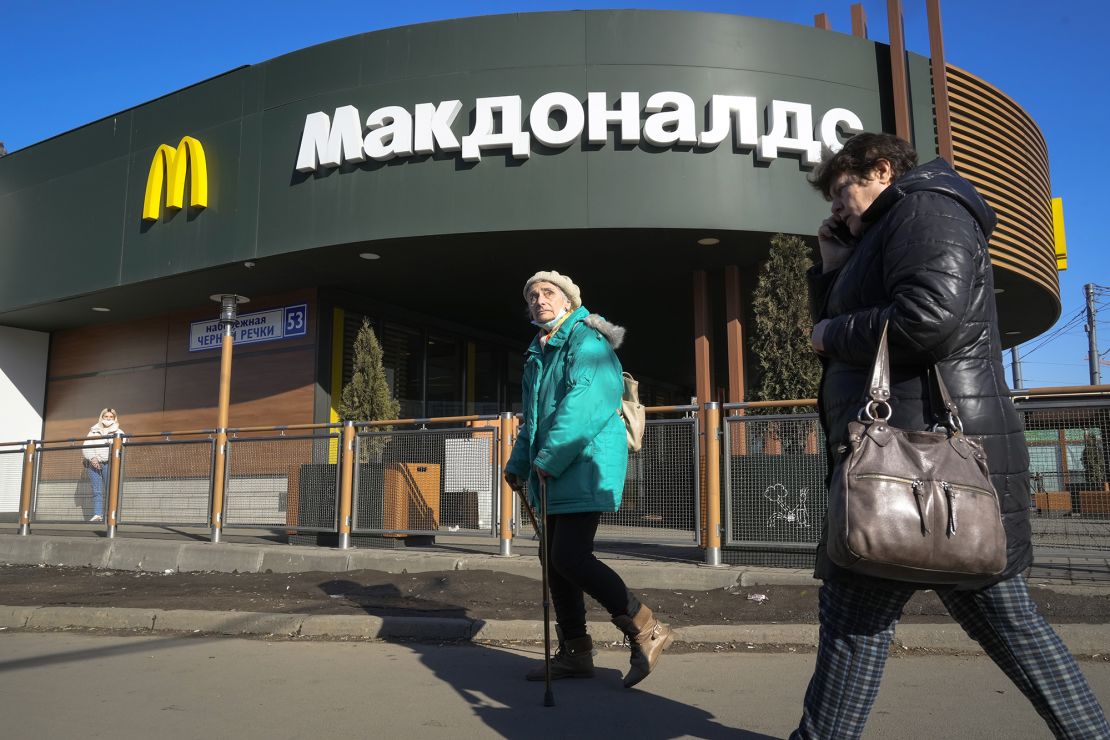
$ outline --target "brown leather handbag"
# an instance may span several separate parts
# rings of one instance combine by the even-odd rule
[[[1001,573],[1006,563],[1006,538],[997,494],[990,480],[986,453],[979,438],[964,436],[957,409],[936,367],[929,373],[947,417],[931,431],[912,431],[891,427],[890,366],[886,325],[884,326],[869,384],[869,399],[848,428],[848,446],[833,473],[829,493],[827,555],[839,566],[866,575],[914,583],[951,584],[986,579]]]

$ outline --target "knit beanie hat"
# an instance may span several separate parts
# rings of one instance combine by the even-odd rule
[[[582,304],[579,287],[573,282],[569,276],[563,275],[556,271],[539,271],[526,281],[523,291],[526,302],[530,287],[537,282],[548,282],[559,288],[566,296],[570,302],[572,311],[578,309]]]

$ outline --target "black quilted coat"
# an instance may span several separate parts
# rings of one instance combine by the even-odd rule
[[[822,275],[820,264],[809,275],[815,320],[830,319],[823,336],[825,354],[819,401],[822,423],[827,437],[830,465],[836,462],[838,446],[845,444],[847,424],[855,417],[865,397],[867,379],[884,321],[890,321],[893,425],[908,429],[928,429],[934,422],[938,405],[931,397],[927,368],[937,366],[957,406],[966,433],[984,438],[993,485],[999,495],[1007,537],[1008,561],[1002,576],[960,588],[979,588],[1020,573],[1031,564],[1029,463],[1022,422],[1012,402],[1004,376],[987,239],[996,222],[995,215],[970,184],[941,159],[913,169],[884,190],[862,216],[865,229],[848,261],[839,269]],[[823,537],[818,552],[816,575],[820,578],[891,588],[906,588],[906,584],[855,575],[836,566],[826,556]]]

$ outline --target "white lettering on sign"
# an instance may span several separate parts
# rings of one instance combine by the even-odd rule
[[[241,315],[236,322],[233,337],[236,344],[244,344],[273,341],[307,335],[307,304],[298,305]],[[190,323],[189,352],[218,348],[222,345],[223,327],[220,322],[202,321]]]
[[[768,162],[779,157],[779,151],[800,153],[806,165],[817,165],[821,159],[821,143],[813,138],[812,110],[810,105],[777,100],[773,100],[769,108],[770,131],[759,138],[755,154],[760,161]]]
[[[679,91],[663,91],[652,94],[641,109],[639,92],[621,92],[616,98],[605,92],[587,92],[585,101],[568,92],[552,92],[539,96],[530,106],[526,120],[522,117],[525,107],[520,95],[476,98],[473,130],[459,137],[452,128],[464,106],[459,100],[415,104],[412,112],[402,106],[384,106],[373,111],[363,122],[358,109],[349,105],[337,107],[331,116],[321,111],[306,115],[295,170],[306,173],[337,167],[345,162],[382,161],[412,156],[459,152],[463,161],[479,163],[484,152],[507,150],[515,160],[530,159],[533,138],[539,146],[563,150],[584,136],[586,143],[601,147],[609,143],[611,129],[616,129],[613,140],[623,145],[639,145],[641,138],[653,147],[714,149],[731,138],[734,152],[754,151],[757,160],[767,163],[789,154],[797,157],[804,168],[819,164],[824,148],[835,153],[843,147],[843,138],[865,130],[862,119],[850,109],[832,108],[820,115],[816,128],[811,104],[773,99],[764,108],[764,130],[760,130],[758,101],[754,96],[711,95],[703,122],[694,99]]]
[[[521,129],[521,96],[505,96],[501,97],[479,98],[476,101],[475,125],[472,133],[462,137],[462,160],[476,162],[481,160],[481,150],[511,148],[512,157],[519,159],[526,159],[530,157],[530,136]],[[498,127],[496,121],[500,118],[500,131],[494,131]]]
[[[535,101],[529,115],[529,123],[533,135],[540,143],[553,148],[564,148],[580,137],[584,129],[585,114],[582,104],[571,94],[560,92],[554,92],[542,96]],[[557,111],[565,115],[566,121],[561,129],[551,128],[550,117]]]
[[[335,167],[344,162],[360,162],[364,160],[362,125],[358,110],[352,106],[343,106],[335,110],[333,121],[326,113],[321,112],[309,114],[306,120],[299,151],[296,168],[299,172],[312,172],[321,167]]]
[[[440,150],[446,152],[458,152],[461,145],[450,128],[463,106],[457,99],[437,104],[423,103],[415,105],[415,118],[414,149],[417,154],[434,154],[437,145]]]
[[[757,145],[758,139],[757,101],[755,97],[712,95],[709,105],[709,128],[699,135],[698,143],[701,147],[714,148],[728,138],[730,127],[734,132],[735,149],[751,149]]]
[[[413,133],[412,117],[404,107],[391,106],[378,109],[369,115],[366,123],[368,131],[364,140],[364,148],[366,155],[377,161],[386,161],[398,156],[408,156],[413,154]]]
[[[677,144],[684,145],[692,145],[697,143],[695,124],[694,101],[683,93],[667,91],[654,94],[647,101],[645,111],[651,114],[644,123],[643,130],[645,140],[656,146],[667,147]]]
[[[621,92],[619,98],[619,110],[609,110],[606,93],[598,92],[587,93],[588,124],[587,141],[591,144],[605,145],[608,139],[608,125],[615,122],[620,125],[620,135],[619,139],[622,144],[635,144],[639,143],[640,119],[639,92]]]

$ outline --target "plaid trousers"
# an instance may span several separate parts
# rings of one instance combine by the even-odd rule
[[[1110,726],[1071,653],[1037,610],[1030,596],[1024,576],[1018,576],[980,590],[938,592],[949,613],[983,649],[1030,701],[1056,737],[1072,740],[1110,739]],[[860,737],[877,695],[897,620],[914,590],[881,590],[828,582],[819,589],[820,637],[815,671],[805,696],[802,720],[790,740],[838,740]]]

